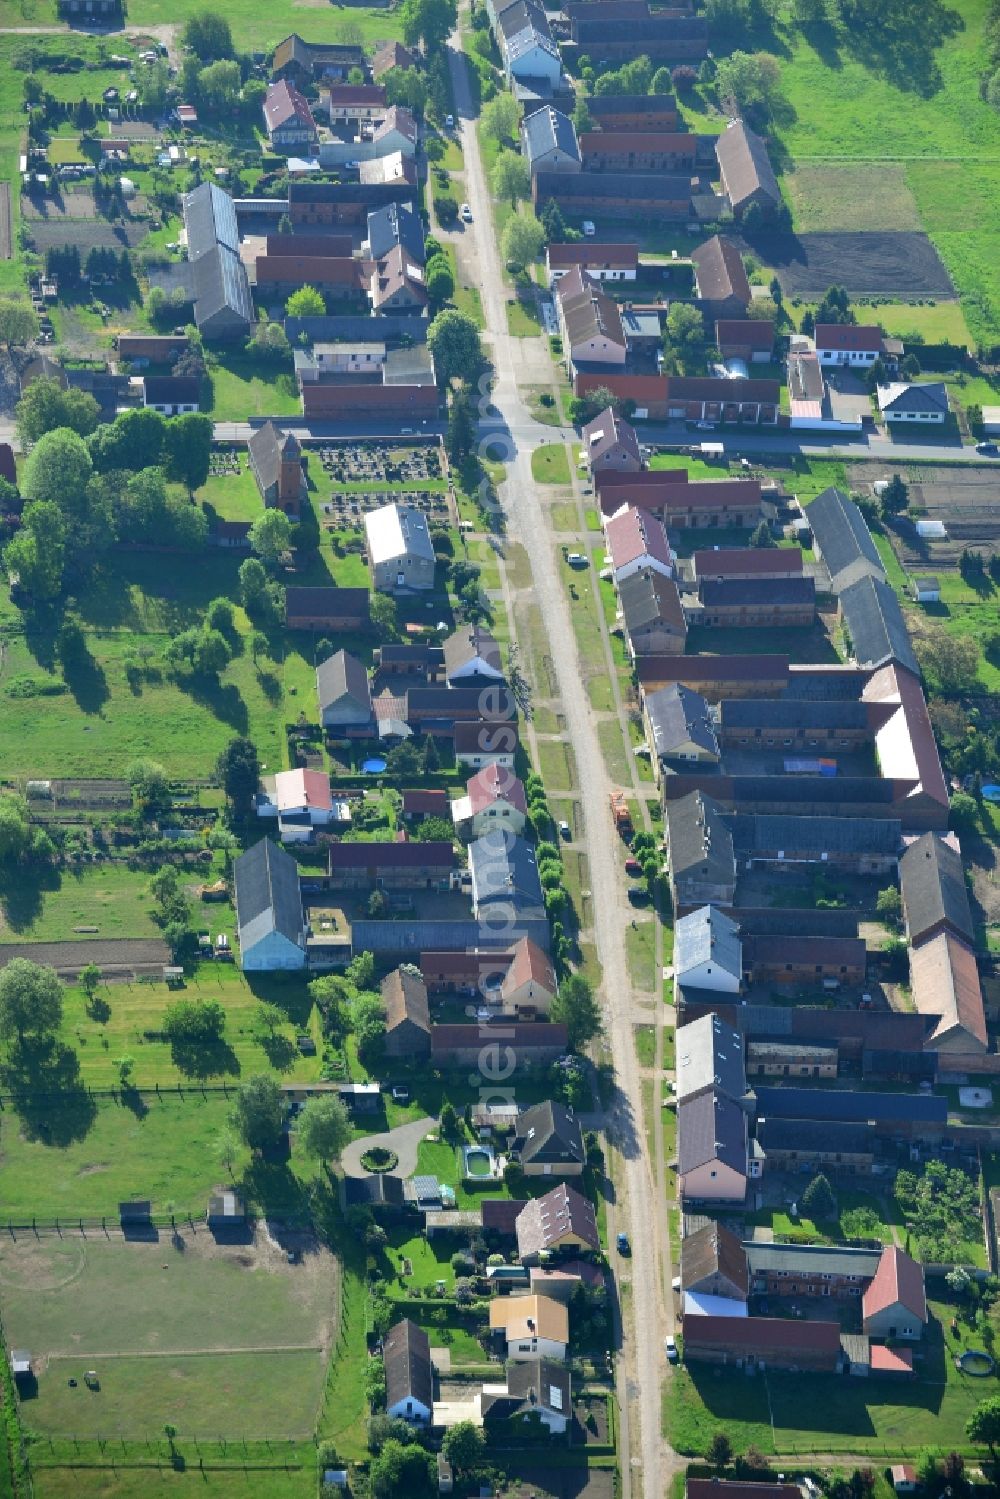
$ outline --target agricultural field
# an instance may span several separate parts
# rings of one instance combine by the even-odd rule
[[[289,1265],[284,1251],[260,1229],[254,1242],[220,1245],[205,1226],[156,1242],[71,1238],[7,1242],[0,1254],[0,1297],[7,1334],[19,1346],[31,1347],[37,1370],[37,1395],[22,1407],[30,1430],[65,1434],[138,1437],[158,1432],[166,1418],[189,1437],[306,1436],[312,1429],[322,1392],[325,1358],[332,1344],[337,1310],[337,1261],[313,1243],[297,1265]],[[83,1375],[92,1369],[98,1376],[99,1390],[89,1389]]]

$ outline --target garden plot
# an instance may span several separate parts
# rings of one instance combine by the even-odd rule
[[[125,1242],[119,1235],[6,1241],[0,1250],[0,1300],[8,1336],[31,1353],[38,1391],[23,1406],[26,1425],[43,1432],[135,1436],[159,1432],[167,1419],[189,1435],[304,1434],[312,1431],[337,1320],[339,1282],[337,1260],[311,1241],[303,1241],[299,1264],[289,1264],[286,1251],[259,1228],[254,1243],[219,1246],[206,1227],[151,1242]],[[100,1388],[89,1389],[83,1377],[93,1371]]]

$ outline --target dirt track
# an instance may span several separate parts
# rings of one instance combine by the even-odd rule
[[[49,943],[0,944],[0,969],[15,958],[23,957],[37,963],[51,966],[62,976],[75,978],[86,964],[94,962],[101,968],[105,979],[118,979],[159,972],[170,960],[169,948],[161,940],[153,939],[114,939]]]
[[[13,248],[12,241],[11,202],[10,185],[7,181],[0,183],[0,259],[8,260],[12,258]]]

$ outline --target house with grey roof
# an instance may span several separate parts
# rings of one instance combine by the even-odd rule
[[[687,623],[676,582],[653,568],[641,568],[618,583],[619,602],[629,648],[633,657],[662,654],[669,655],[683,654],[687,637]]]
[[[496,829],[473,841],[468,848],[474,916],[492,923],[508,918],[514,923],[519,919],[539,919],[545,916],[543,893],[533,847],[523,838]]]
[[[683,797],[667,802],[665,819],[667,838],[670,882],[675,912],[679,915],[688,909],[710,903],[732,906],[736,884],[736,870],[732,835],[717,804],[705,793],[696,790]]]
[[[829,571],[833,591],[837,593],[866,576],[885,578],[885,572],[871,533],[858,506],[843,491],[830,487],[819,494],[807,507],[805,516],[813,535],[814,549]]]
[[[723,191],[729,199],[734,217],[740,219],[753,205],[765,214],[771,213],[781,205],[781,195],[764,141],[741,120],[734,120],[716,139],[716,152]]]
[[[676,1034],[676,1073],[678,1097],[682,1102],[705,1092],[717,1091],[736,1101],[742,1100],[747,1091],[742,1039],[739,1033],[714,1012],[680,1027]]]
[[[657,767],[662,770],[676,763],[716,766],[720,759],[720,751],[714,722],[706,699],[699,693],[681,683],[674,683],[656,691],[643,694],[643,711],[648,737],[653,746]]]
[[[877,387],[877,399],[881,416],[888,424],[926,424],[942,425],[950,414],[947,386],[941,380],[917,384],[895,383]]]
[[[183,196],[182,203],[188,254],[188,269],[196,324],[206,338],[228,339],[245,335],[255,319],[247,272],[240,255],[240,239],[233,199],[213,182],[203,182],[193,191]]]
[[[745,1199],[750,1170],[747,1117],[740,1105],[716,1088],[679,1101],[677,1113],[678,1177],[683,1202],[742,1203]]]
[[[460,626],[444,640],[443,646],[445,677],[450,686],[474,686],[480,683],[505,681],[500,648],[493,634],[481,624],[466,624]]]
[[[722,1224],[711,1220],[682,1239],[680,1272],[682,1291],[687,1295],[718,1298],[746,1304],[749,1286],[747,1254],[738,1236]]]
[[[974,946],[975,930],[967,890],[961,854],[953,843],[929,831],[908,845],[899,862],[900,883],[907,937],[913,948],[944,932],[949,932]]]
[[[386,1335],[383,1350],[386,1390],[386,1413],[393,1418],[400,1418],[423,1426],[430,1421],[433,1409],[433,1372],[428,1334],[408,1318],[392,1326]]]
[[[785,866],[819,863],[859,874],[894,874],[902,839],[901,823],[897,819],[807,816],[776,813],[736,815],[729,820],[738,859],[762,864],[773,863]]]
[[[266,837],[237,858],[233,868],[238,938],[243,970],[260,972],[303,969],[306,965],[306,935],[297,864],[292,856]]]
[[[582,1131],[573,1110],[562,1103],[546,1100],[524,1110],[517,1116],[511,1150],[527,1176],[581,1176],[586,1160]]]
[[[368,728],[373,722],[372,698],[367,670],[357,658],[344,650],[340,650],[316,667],[317,691],[321,722],[325,728],[335,730],[359,730]]]
[[[426,515],[423,511],[408,505],[393,503],[365,514],[364,519],[368,557],[371,568],[373,585],[378,590],[392,593],[431,589],[434,585],[435,557]]]
[[[425,263],[425,244],[423,228],[419,216],[410,204],[390,203],[370,212],[367,217],[367,254],[373,261],[381,261],[394,249],[401,246],[408,259],[420,265]]]
[[[535,1357],[508,1364],[505,1389],[491,1384],[483,1387],[480,1406],[484,1428],[522,1420],[538,1421],[552,1433],[559,1434],[566,1432],[572,1416],[572,1377],[569,1369],[549,1359]]]
[[[528,1201],[517,1216],[515,1230],[521,1262],[526,1265],[538,1262],[542,1254],[569,1251],[575,1255],[587,1251],[600,1253],[600,1240],[594,1207],[589,1200],[571,1186],[560,1184],[542,1196]]]
[[[385,1054],[395,1059],[429,1056],[431,1040],[431,1026],[426,985],[420,973],[408,966],[395,969],[386,976],[381,985],[381,994],[385,1010]]]
[[[580,149],[575,128],[571,119],[550,105],[527,115],[521,125],[522,152],[532,174],[539,170],[551,172],[579,172],[582,168]]]
[[[675,980],[685,991],[693,989],[732,994],[739,994],[742,982],[742,948],[738,924],[717,907],[706,905],[679,918],[675,926],[673,963]]]
[[[609,470],[631,473],[639,472],[643,467],[642,453],[635,428],[616,413],[612,407],[609,407],[581,429],[583,454],[593,475]]]
[[[866,575],[839,593],[839,610],[850,644],[851,651],[858,664],[866,668],[877,668],[893,661],[919,677],[920,667],[911,643],[900,603],[894,590],[884,578]]]

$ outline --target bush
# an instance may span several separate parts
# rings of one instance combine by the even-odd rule
[[[458,201],[451,193],[437,191],[434,197],[435,210],[440,223],[446,226],[455,223],[458,217]]]

